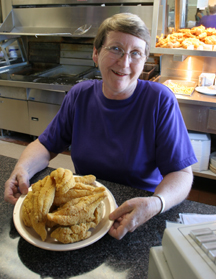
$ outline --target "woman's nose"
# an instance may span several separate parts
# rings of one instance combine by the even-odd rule
[[[119,63],[124,67],[128,67],[130,64],[131,60],[130,53],[124,53],[122,57],[120,58],[119,59]]]

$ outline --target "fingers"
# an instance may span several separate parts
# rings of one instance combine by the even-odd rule
[[[113,237],[117,239],[120,239],[124,237],[127,232],[132,232],[139,226],[146,222],[151,216],[151,211],[149,206],[150,200],[150,198],[145,198],[139,197],[141,198],[136,198],[129,200],[125,202],[119,207],[115,210],[109,215],[110,220],[114,220],[114,222],[112,226],[109,231],[109,234]]]
[[[28,192],[29,182],[24,176],[20,175],[13,175],[6,181],[5,185],[4,200],[12,204],[15,204],[20,196],[20,195],[29,193]]]

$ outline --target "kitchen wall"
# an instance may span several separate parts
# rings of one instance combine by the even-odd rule
[[[12,0],[1,0],[2,17],[2,20],[3,22],[11,10],[12,8]]]

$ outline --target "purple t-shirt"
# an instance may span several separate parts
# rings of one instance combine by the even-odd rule
[[[216,28],[216,15],[205,15],[207,16],[203,16],[199,22],[198,24],[201,25],[205,26],[207,28]]]
[[[176,98],[172,92],[165,86],[159,83],[138,80],[138,84],[132,96],[124,100],[112,100],[108,99],[103,95],[102,88],[102,81],[94,80],[82,82],[72,87],[65,97],[61,108],[55,117],[45,130],[39,137],[40,142],[51,152],[59,153],[63,151],[71,145],[71,156],[75,167],[76,173],[81,175],[92,174],[98,178],[154,192],[155,189],[162,179],[162,175],[165,175],[170,172],[177,171],[197,162]]]

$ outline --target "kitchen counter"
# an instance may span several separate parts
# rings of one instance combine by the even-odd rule
[[[49,251],[33,246],[24,240],[19,234],[14,226],[12,217],[13,213],[13,205],[7,203],[3,200],[4,184],[12,171],[17,160],[0,155],[0,223],[1,224],[0,231],[0,278],[8,279],[17,278],[21,279],[50,278],[75,278],[79,279],[90,278],[125,278],[129,279],[134,278],[147,278],[149,257],[149,251],[151,247],[160,245],[165,227],[165,220],[176,221],[179,213],[189,213],[212,214],[216,214],[216,207],[186,200],[179,205],[164,213],[153,218],[132,233],[128,233],[122,240],[118,241],[107,234],[97,242],[87,247],[77,250],[63,252]],[[111,191],[115,198],[118,205],[131,198],[139,196],[147,196],[151,193],[110,182],[97,180],[102,183]],[[54,169],[46,168],[32,178],[31,183],[33,183],[49,174]]]

